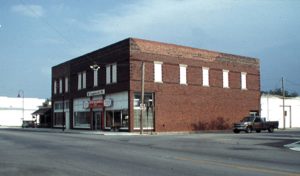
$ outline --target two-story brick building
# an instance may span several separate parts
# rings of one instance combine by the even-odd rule
[[[230,128],[231,124],[252,112],[260,112],[260,67],[258,59],[176,45],[131,38],[124,40],[60,64],[52,68],[53,127],[61,127],[64,123],[66,128],[79,129],[108,130],[115,128],[127,131],[140,130],[142,63],[145,65],[144,74],[145,109],[143,119],[143,129],[159,132],[168,131],[189,131]]]

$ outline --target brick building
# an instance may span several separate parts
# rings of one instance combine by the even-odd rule
[[[221,129],[230,128],[232,123],[239,120],[244,116],[252,112],[260,112],[260,67],[258,59],[176,45],[131,38],[124,40],[52,67],[52,79],[53,127],[62,127],[64,124],[66,128],[77,129],[106,130],[116,129],[127,131],[140,130],[142,63],[145,65],[144,90],[145,109],[143,114],[143,129],[159,132],[168,131],[192,131],[212,129]]]

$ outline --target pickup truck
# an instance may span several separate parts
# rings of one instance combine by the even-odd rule
[[[250,133],[255,130],[258,134],[259,133],[263,130],[269,130],[267,131],[271,133],[275,130],[273,129],[278,129],[278,126],[279,122],[277,121],[270,121],[266,122],[265,119],[258,116],[247,116],[249,117],[245,117],[241,122],[237,123],[234,124],[233,132],[235,133],[239,133],[241,131],[245,131],[246,133]]]

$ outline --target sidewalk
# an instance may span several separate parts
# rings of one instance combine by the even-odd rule
[[[80,134],[84,134],[101,135],[114,135],[118,136],[127,135],[129,136],[140,135],[139,133],[131,132],[122,132],[104,131],[97,131],[83,130],[79,130],[67,129],[63,131],[62,129],[50,128],[30,128],[12,127],[8,127],[0,126],[0,129],[13,130],[22,131],[39,132],[59,133],[67,133]]]

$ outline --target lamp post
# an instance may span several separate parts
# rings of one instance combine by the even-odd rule
[[[21,96],[21,92],[22,94],[22,122],[24,119],[24,92],[22,89],[18,91],[18,93],[17,97],[20,98]]]

